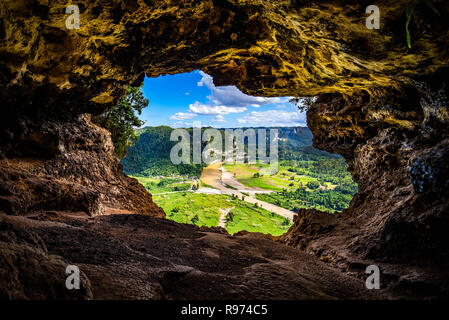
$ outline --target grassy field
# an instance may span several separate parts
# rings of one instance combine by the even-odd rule
[[[137,179],[145,188],[145,189],[153,194],[157,194],[162,193],[177,191],[185,191],[191,189],[194,184],[195,186],[195,181],[186,178],[180,177],[166,177],[162,178],[148,177],[132,177]]]
[[[242,184],[246,186],[254,188],[258,188],[266,190],[281,191],[283,187],[276,183],[272,177],[259,177],[257,178],[238,178],[237,180]]]
[[[263,174],[263,166],[242,164],[237,164],[233,165],[227,164],[223,166],[227,171],[233,173],[236,179],[245,186],[280,192],[284,189],[288,191],[295,190],[300,187],[306,187],[309,182],[314,182],[319,183],[322,189],[332,189],[336,186],[328,182],[320,181],[316,178],[306,175],[299,175],[293,172],[288,171],[289,167],[280,165],[278,173],[271,175]],[[260,174],[257,178],[253,175]]]
[[[311,161],[287,161],[280,162],[279,171],[274,174],[268,174],[264,173],[264,166],[257,165],[239,164],[232,165],[228,164],[224,166],[227,171],[233,173],[235,178],[243,185],[250,187],[274,191],[274,193],[268,194],[260,194],[256,195],[257,199],[271,203],[289,210],[296,211],[300,208],[315,208],[324,211],[332,212],[341,211],[348,206],[353,196],[357,190],[357,186],[352,180],[351,175],[346,171],[347,166],[342,159],[327,159],[329,160]]]
[[[167,218],[179,223],[184,223],[195,224],[199,226],[206,226],[210,227],[218,225],[220,215],[219,208],[225,209],[233,206],[230,199],[218,195],[198,194],[187,192],[185,193],[179,193],[153,196],[153,201],[161,207],[166,213]]]
[[[255,165],[239,164],[226,164],[222,166],[228,171],[234,173],[237,179],[243,178],[247,178],[251,177],[256,173],[260,172],[260,167]]]
[[[233,208],[227,216],[227,231],[232,234],[244,230],[252,232],[258,232],[277,236],[286,232],[291,225],[290,221],[278,215],[272,213],[264,209],[258,208],[241,200],[225,195],[221,195],[201,194],[188,192],[153,196],[153,200],[166,211],[167,218],[179,223],[186,223],[210,227],[218,225],[220,216],[220,209],[226,209]]]
[[[242,205],[235,208],[231,211],[227,218],[227,231],[232,234],[244,230],[251,232],[257,232],[279,236],[286,232],[291,227],[291,222],[287,219],[264,209],[254,207],[253,205],[243,202]]]

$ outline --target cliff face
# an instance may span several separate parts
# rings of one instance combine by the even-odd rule
[[[315,134],[315,144],[319,147],[324,147],[342,154],[348,162],[352,175],[359,185],[359,191],[353,200],[349,209],[342,213],[342,218],[348,218],[344,223],[356,225],[358,230],[345,233],[347,247],[352,251],[374,260],[431,265],[449,263],[449,239],[445,234],[449,225],[448,172],[449,149],[447,118],[427,114],[428,103],[433,103],[430,108],[434,110],[445,110],[449,104],[445,94],[439,94],[440,101],[430,100],[429,93],[405,87],[402,91],[386,93],[383,97],[391,101],[387,106],[385,101],[371,101],[366,103],[360,98],[346,100],[338,96],[322,96],[314,109],[309,111],[308,117]],[[441,89],[446,87],[448,78],[444,76],[440,80]]]
[[[449,226],[449,207],[448,190],[449,172],[447,166],[449,159],[449,144],[446,118],[429,115],[426,110],[426,104],[433,100],[433,110],[447,110],[447,98],[440,94],[439,103],[414,87],[399,91],[391,91],[383,95],[384,101],[368,100],[363,96],[344,97],[339,94],[322,95],[313,109],[308,111],[308,120],[314,134],[314,142],[317,147],[342,154],[348,162],[349,169],[360,188],[348,208],[338,215],[329,215],[313,210],[301,210],[289,232],[281,237],[282,242],[312,252],[325,261],[330,261],[346,270],[362,270],[367,264],[380,264],[385,272],[401,285],[410,286],[409,282],[417,282],[435,292],[448,292],[447,274],[443,271],[449,260],[449,239],[446,234]],[[430,280],[424,269],[429,267],[435,268],[434,272],[447,280]],[[418,266],[419,271],[414,268],[415,277],[410,281],[404,273],[406,266]],[[446,86],[447,76],[440,81],[442,89]],[[399,272],[394,264],[402,265],[404,270]],[[412,272],[408,269],[405,274]]]
[[[0,173],[1,179],[0,186],[1,194],[0,201],[1,209],[10,214],[24,214],[28,212],[44,210],[58,210],[81,211],[85,212],[92,216],[103,214],[111,208],[126,210],[158,217],[165,217],[164,212],[152,202],[151,196],[147,192],[136,180],[128,177],[123,173],[122,167],[114,153],[109,131],[94,125],[90,120],[90,115],[82,114],[68,121],[52,120],[45,120],[37,121],[29,119],[20,123],[23,131],[18,139],[5,146],[9,151],[0,162]]]
[[[448,7],[444,1],[434,1],[438,15],[422,1],[418,1],[411,24],[412,49],[407,48],[405,38],[405,11],[410,1],[377,1],[381,14],[381,29],[369,31],[365,26],[365,8],[371,3],[347,1],[242,1],[226,0],[204,1],[103,1],[89,0],[80,5],[80,30],[67,30],[66,25],[66,1],[31,0],[15,1],[6,0],[0,3],[0,98],[2,102],[0,161],[0,201],[2,210],[11,213],[59,209],[101,214],[104,207],[127,209],[159,217],[164,215],[137,182],[124,176],[113,153],[108,133],[92,124],[86,114],[99,114],[112,106],[130,84],[141,83],[145,74],[152,76],[200,69],[212,75],[217,85],[236,85],[247,94],[269,96],[319,96],[318,102],[308,113],[308,121],[318,148],[343,154],[360,189],[347,211],[337,218],[304,213],[283,239],[286,243],[312,251],[323,258],[338,261],[360,259],[411,264],[448,263],[448,237],[444,234],[448,226],[448,101],[447,94],[449,35]]]

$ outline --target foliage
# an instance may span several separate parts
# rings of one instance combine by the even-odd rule
[[[409,28],[409,27],[413,13],[416,7],[420,1],[415,0],[415,1],[410,2],[406,10],[406,22],[405,26],[406,30],[406,35],[407,45],[410,50],[411,48],[411,34]],[[436,14],[440,16],[439,12],[436,8],[434,4],[431,0],[424,0],[425,4]]]
[[[119,158],[123,158],[126,154],[127,148],[133,145],[134,141],[138,138],[134,130],[145,123],[136,116],[136,112],[140,115],[143,109],[148,106],[149,101],[144,97],[140,87],[128,87],[126,96],[122,98],[116,106],[102,115],[99,120],[99,124],[111,132],[111,138],[115,148],[115,153]]]
[[[199,219],[198,215],[195,215],[191,220],[192,224],[197,224],[199,220]]]
[[[192,180],[188,179],[184,177],[163,178],[141,177],[135,177],[145,188],[145,189],[153,194],[157,194],[161,193],[194,190],[198,188],[196,183]]]
[[[138,130],[140,139],[133,146],[129,148],[126,157],[121,160],[126,174],[138,176],[157,176],[186,175],[199,177],[205,165],[185,164],[174,165],[170,162],[170,151],[178,142],[174,141],[170,141],[170,136],[173,129],[167,126],[160,126],[158,127],[149,127]],[[339,157],[316,149],[311,146],[313,137],[311,132],[307,127],[284,128],[278,128],[280,141],[279,142],[279,159],[294,159],[313,160],[331,157]],[[191,157],[192,159],[192,145],[190,145]],[[192,136],[192,129],[187,129]],[[225,135],[221,129],[223,140]],[[243,131],[249,128],[242,128]],[[223,148],[226,146],[222,142]]]
[[[411,49],[411,35],[409,30],[409,26],[414,9],[416,4],[415,3],[411,3],[407,8],[406,13],[406,37],[408,48]]]
[[[198,226],[206,226],[210,227],[218,225],[221,213],[219,209],[232,209],[227,216],[227,231],[232,234],[244,230],[254,232],[268,233],[277,236],[286,232],[291,225],[291,222],[280,216],[272,213],[264,209],[256,207],[237,198],[226,195],[218,195],[191,193],[173,193],[175,194],[157,195],[152,198],[158,205],[162,207],[167,214],[167,218],[180,223],[194,224]]]
[[[121,162],[124,167],[125,174],[139,176],[165,176],[178,175],[199,177],[205,165],[185,164],[174,165],[170,159],[171,148],[179,142],[174,141],[170,141],[170,136],[173,129],[167,126],[160,126],[158,127],[148,127],[140,130],[139,140],[131,147],[130,147],[126,156]]]
[[[333,212],[339,212],[348,207],[349,202],[352,200],[353,194],[345,194],[331,190],[323,190],[309,191],[303,188],[299,188],[294,191],[287,191],[279,193],[263,194],[258,194],[257,199],[278,205],[289,210],[297,212],[299,208],[314,208],[322,211]]]
[[[300,208],[315,208],[324,211],[332,212],[341,211],[347,207],[358,189],[347,169],[347,165],[343,159],[330,157],[313,161],[292,160],[280,162],[279,172],[274,175],[255,178],[253,176],[258,168],[254,165],[249,166],[244,164],[234,165],[225,165],[226,170],[235,174],[238,181],[246,186],[275,191],[274,193],[268,194],[258,194],[256,197],[261,200],[277,205],[290,210],[296,211]]]
[[[244,230],[251,232],[257,232],[279,236],[286,232],[291,227],[291,222],[283,217],[270,212],[264,209],[257,207],[243,201],[240,206],[236,206],[231,212],[232,214],[232,218],[227,220],[227,225],[226,230],[232,234]]]
[[[291,99],[290,98],[290,102],[296,105],[299,111],[302,112],[307,112],[315,103],[317,98],[315,97],[295,97]]]
[[[311,181],[307,183],[307,187],[312,190],[318,189],[320,187],[320,183],[319,183],[316,181]]]
[[[275,191],[268,194],[258,194],[256,198],[296,212],[301,208],[314,208],[329,212],[340,212],[347,207],[358,189],[347,169],[347,164],[342,157],[315,149],[312,145],[312,134],[308,128],[279,128],[279,171],[274,174],[267,174],[266,170],[269,165],[259,163],[255,164],[225,164],[224,168],[229,172],[241,183],[246,186]],[[219,210],[234,207],[228,215],[228,231],[232,233],[242,230],[269,233],[276,235],[282,234],[290,224],[282,218],[254,205],[249,204],[236,197],[227,197],[218,195],[198,194],[191,192],[155,195],[154,199],[166,212],[168,218],[178,222],[217,227],[220,215]],[[168,158],[172,146],[169,142],[172,128],[166,127],[156,127],[139,130],[140,139],[130,150],[126,158],[122,160],[126,171],[135,171],[138,179],[151,193],[158,194],[180,190],[195,189],[198,183],[196,178],[201,174],[202,166],[174,166]],[[204,182],[199,181],[199,186],[208,187]]]

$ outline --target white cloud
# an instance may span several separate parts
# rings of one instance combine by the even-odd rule
[[[196,114],[207,115],[224,115],[232,113],[240,113],[245,111],[248,109],[245,107],[229,107],[221,105],[208,105],[202,104],[198,102],[193,103],[195,104],[190,104],[189,109],[192,113]]]
[[[195,113],[191,113],[189,112],[185,113],[181,112],[178,112],[170,117],[170,120],[186,120],[191,119],[197,116]]]
[[[211,121],[216,122],[225,122],[225,119],[223,115],[218,115]]]
[[[191,93],[190,92],[186,92],[185,95],[189,96]]]
[[[178,121],[176,123],[175,121],[172,125],[173,128],[189,128],[193,126],[193,123],[192,122]]]
[[[197,116],[210,116],[211,123],[217,123],[226,122],[225,115],[242,113],[247,111],[252,108],[257,108],[267,105],[274,105],[271,111],[251,112],[241,116],[238,122],[242,126],[246,125],[251,126],[292,126],[305,125],[305,116],[294,111],[290,112],[281,109],[288,108],[290,97],[273,98],[261,97],[255,97],[244,94],[236,86],[228,86],[216,87],[213,82],[213,78],[200,70],[201,79],[196,85],[207,87],[211,93],[207,98],[207,102],[203,103],[197,101],[189,105],[189,109],[185,112],[179,112],[171,116],[170,119],[178,121],[176,125],[186,125],[185,120],[190,120]],[[191,94],[186,91],[186,95]]]
[[[200,86],[205,86],[211,91],[211,95],[207,97],[212,105],[218,105],[230,107],[245,107],[249,106],[254,107],[259,107],[263,105],[279,103],[284,103],[290,99],[287,97],[281,98],[277,98],[255,97],[247,95],[241,92],[237,87],[233,86],[226,86],[216,87],[213,82],[213,78],[209,75],[201,71],[200,72],[202,79],[197,83],[199,87]]]
[[[306,126],[306,118],[305,113],[296,112],[279,110],[271,110],[259,112],[255,111],[249,113],[242,117],[243,118],[238,119],[238,123],[242,125],[255,126],[277,126],[281,127],[286,126]]]

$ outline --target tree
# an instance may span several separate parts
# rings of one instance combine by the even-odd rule
[[[291,99],[290,98],[290,103],[291,103],[295,104],[300,112],[307,112],[315,103],[317,99],[316,97],[295,97]]]
[[[138,138],[135,132],[135,129],[142,126],[145,123],[137,117],[135,113],[136,111],[140,115],[143,109],[147,107],[149,103],[148,99],[145,98],[142,91],[142,87],[128,87],[126,96],[121,99],[115,107],[103,114],[99,121],[101,126],[102,126],[111,132],[111,138],[115,148],[115,152],[118,157],[122,158],[126,155],[128,147],[133,145]]]
[[[196,224],[199,220],[199,219],[198,215],[195,215],[191,220],[192,224]]]
[[[307,183],[307,187],[312,190],[318,189],[320,186],[320,184],[316,181],[311,181]]]

